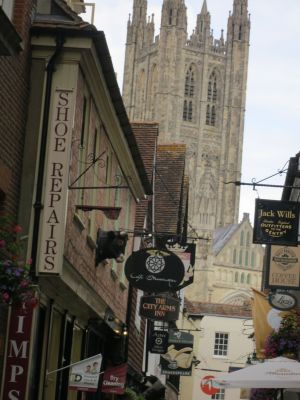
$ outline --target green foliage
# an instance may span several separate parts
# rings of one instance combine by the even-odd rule
[[[124,400],[145,400],[143,395],[135,392],[134,390],[128,387],[125,390],[124,396]]]

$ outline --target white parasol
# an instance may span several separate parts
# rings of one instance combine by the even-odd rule
[[[284,357],[278,357],[273,359],[265,360],[265,362],[260,363],[229,373],[217,376],[213,381],[216,386],[227,388],[272,388],[276,389],[285,388],[300,388],[300,362]]]

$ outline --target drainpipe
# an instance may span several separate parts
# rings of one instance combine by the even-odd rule
[[[31,269],[31,275],[37,282],[37,279],[35,271],[37,254],[39,233],[40,217],[43,206],[42,201],[43,185],[46,155],[48,134],[49,114],[51,99],[51,93],[53,77],[56,61],[61,51],[65,40],[61,34],[56,37],[56,48],[47,65],[46,68],[47,77],[46,82],[45,98],[43,114],[42,128],[40,148],[36,193],[34,206],[34,216],[32,240],[31,255],[32,262]]]

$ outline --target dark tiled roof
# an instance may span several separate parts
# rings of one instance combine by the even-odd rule
[[[152,181],[152,174],[154,166],[154,161],[157,139],[159,131],[158,123],[133,122],[131,124],[133,132],[135,136],[138,146],[146,171],[149,181]]]
[[[152,175],[154,167],[155,153],[158,134],[158,123],[133,122],[131,126],[137,142],[139,149],[145,168],[147,175],[149,181],[152,182]],[[151,199],[142,199],[138,205],[136,209],[135,230],[140,232],[144,227],[144,223],[145,217],[148,213],[148,208],[150,204]]]
[[[201,317],[205,315],[218,316],[237,317],[248,318],[252,318],[251,308],[250,305],[242,305],[244,306],[226,304],[214,303],[203,303],[194,301],[190,301],[185,298],[185,306],[187,314]]]
[[[156,175],[155,182],[155,222],[156,232],[178,234],[180,229],[179,223],[180,224],[182,209],[182,204],[184,189],[184,180],[185,156],[186,146],[182,144],[171,144],[167,145],[159,145],[157,151]]]

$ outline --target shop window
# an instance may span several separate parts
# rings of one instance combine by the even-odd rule
[[[228,346],[229,334],[227,333],[219,332],[215,332],[214,354],[214,355],[221,356],[227,356],[228,350]]]
[[[60,336],[61,329],[62,325],[62,315],[58,311],[54,310],[53,311],[51,323],[53,324],[49,327],[51,334],[50,340],[48,344],[48,353],[49,355],[47,368],[49,372],[53,371],[57,369],[59,364]],[[57,373],[52,373],[54,374],[48,375],[45,387],[44,398],[46,400],[51,400],[56,398]]]
[[[223,388],[219,389],[219,391],[211,396],[211,399],[218,400],[224,400],[225,398],[225,389],[221,389]]]

